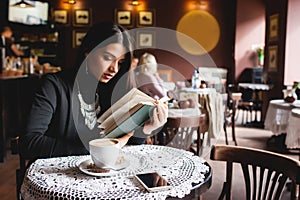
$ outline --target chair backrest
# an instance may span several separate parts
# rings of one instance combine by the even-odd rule
[[[161,132],[158,136],[158,144],[160,145],[164,145],[173,147],[181,149],[190,150],[193,138],[193,134],[196,133],[197,135],[197,140],[200,140],[199,135],[201,131],[201,127],[205,125],[206,123],[206,114],[202,114],[198,116],[174,117],[169,117]],[[197,141],[197,153],[199,153],[199,146]]]
[[[226,182],[225,182],[219,199],[227,198],[225,199],[231,199],[232,195],[231,193],[232,187],[233,163],[240,163],[243,172],[246,192],[246,200],[253,200],[260,199],[265,200],[270,199],[280,199],[281,194],[288,179],[291,179],[291,199],[297,199],[296,190],[296,186],[299,186],[300,180],[300,163],[299,161],[280,154],[258,149],[238,146],[222,145],[214,145],[211,151],[211,160],[226,161]]]

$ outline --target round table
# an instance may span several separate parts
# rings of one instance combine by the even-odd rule
[[[292,103],[288,103],[286,102],[282,99],[274,99],[269,102],[269,106],[267,112],[264,124],[265,125],[265,129],[271,130],[272,131],[274,135],[279,135],[287,132],[288,123],[289,117],[291,110],[296,107],[293,105],[297,105],[300,104],[300,100],[298,100]]]
[[[265,129],[271,130],[274,135],[279,135],[286,132],[286,136],[285,143],[288,149],[289,148],[300,148],[299,134],[296,132],[300,130],[299,126],[300,120],[298,112],[300,104],[300,100],[296,100],[296,101],[292,103],[288,103],[281,99],[270,100],[266,116],[264,126],[265,124]]]
[[[175,197],[182,198],[196,188],[200,188],[201,191],[209,188],[211,183],[211,169],[205,160],[187,151],[170,147],[155,145],[138,145],[136,146],[127,146],[122,148],[126,160],[130,162],[129,166],[111,175],[103,176],[94,176],[88,175],[79,170],[78,165],[90,157],[90,155],[80,156],[73,156],[43,159],[39,159],[32,163],[26,172],[25,178],[21,189],[21,193],[24,200],[29,199],[101,199],[115,199],[119,198],[126,199],[165,199],[168,197]],[[173,187],[171,190],[152,193],[147,192],[142,186],[133,176],[138,173],[149,172],[155,171],[162,175]]]
[[[290,113],[289,116],[289,120],[287,130],[287,134],[285,143],[289,149],[290,148],[293,149],[300,148],[300,124],[300,108],[293,108]]]

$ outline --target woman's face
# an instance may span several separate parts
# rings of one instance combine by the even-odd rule
[[[91,73],[101,82],[106,83],[110,80],[116,75],[120,68],[122,63],[125,61],[125,55],[126,51],[125,47],[121,44],[117,43],[113,43],[101,48],[97,49],[88,54],[87,61],[88,68]]]

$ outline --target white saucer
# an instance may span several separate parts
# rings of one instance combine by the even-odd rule
[[[130,163],[128,159],[125,158],[123,162],[119,164],[114,165],[113,168],[114,169],[106,168],[110,171],[108,172],[94,172],[87,168],[88,166],[89,165],[94,163],[90,157],[89,158],[79,163],[78,167],[80,171],[81,171],[86,174],[93,176],[103,177],[104,176],[112,176],[120,172],[118,171],[122,169],[123,169],[129,166]]]
[[[298,100],[297,102],[293,102],[292,105],[293,107],[300,108],[300,102]]]

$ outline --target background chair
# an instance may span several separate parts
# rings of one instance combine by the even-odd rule
[[[237,93],[235,87],[233,84],[229,84],[227,87],[226,91],[228,91],[226,93],[222,94],[225,107],[225,111],[224,118],[225,116],[224,125],[225,141],[228,146],[229,142],[228,139],[227,126],[231,125],[232,133],[232,139],[235,145],[239,145],[237,143],[235,132],[235,124],[237,116],[237,112],[236,112],[240,101],[241,99],[242,93],[238,92]]]
[[[202,153],[202,145],[204,137],[204,128],[206,124],[207,119],[205,114],[202,114],[198,116],[182,117],[169,117],[161,132],[156,135],[154,140],[154,144],[169,146],[181,149],[189,150],[199,155]],[[193,142],[193,134],[195,133],[197,134],[196,145],[196,151],[191,147]]]
[[[233,163],[239,163],[243,171],[246,193],[245,195],[247,200],[264,199],[262,200],[271,199],[279,199],[288,179],[291,179],[291,199],[299,199],[299,190],[296,193],[296,188],[299,188],[300,178],[300,162],[287,156],[267,151],[251,148],[237,146],[223,145],[217,145],[212,147],[210,158],[213,160],[222,161],[226,161],[226,181],[223,186],[223,189],[220,195],[219,199],[224,199],[225,196],[227,200],[232,199],[231,189],[232,191]]]
[[[23,199],[20,192],[23,181],[27,167],[29,166],[32,161],[24,155],[21,154],[19,150],[19,136],[16,137],[11,139],[11,151],[13,155],[18,155],[19,157],[19,167],[20,168],[16,169],[16,192],[17,200],[23,200]]]
[[[253,91],[250,89],[248,89],[240,88],[240,92],[242,93],[242,98],[240,102],[238,104],[238,110],[241,111],[242,111],[242,124],[245,125],[250,122],[252,121],[252,114],[254,110],[255,110],[254,105]]]

